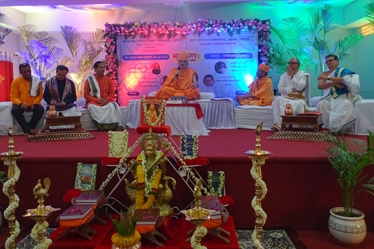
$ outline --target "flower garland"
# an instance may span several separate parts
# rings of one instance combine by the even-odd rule
[[[169,39],[174,38],[186,39],[187,35],[194,34],[199,36],[202,34],[208,34],[206,35],[216,34],[217,36],[221,33],[227,33],[231,36],[247,31],[251,31],[253,30],[258,32],[258,63],[270,64],[269,58],[270,52],[269,44],[271,43],[270,34],[270,20],[261,20],[256,18],[252,19],[246,19],[240,18],[227,21],[212,19],[198,19],[197,21],[181,22],[127,22],[123,24],[112,24],[106,23],[104,36],[105,40],[105,47],[107,67],[107,71],[108,75],[112,80],[115,91],[117,91],[118,85],[117,73],[119,60],[116,54],[117,49],[116,38],[118,36],[123,36],[127,39],[130,38],[134,39],[138,36],[143,39],[148,39],[152,34],[160,39],[165,38]]]
[[[207,233],[207,228],[204,226],[197,226],[191,238],[191,243],[190,241],[191,247],[193,249],[207,249],[207,247],[201,245],[201,243],[200,243],[202,239]]]
[[[121,248],[125,248],[130,247],[135,245],[140,241],[141,237],[141,236],[138,231],[135,230],[133,235],[129,236],[122,236],[117,233],[114,233],[111,238],[112,243],[118,247]]]
[[[162,175],[162,170],[157,167],[154,167],[149,177],[148,178],[147,169],[148,169],[146,163],[144,159],[146,154],[142,151],[140,155],[136,158],[138,163],[136,173],[138,181],[137,180],[136,201],[136,209],[147,209],[151,208],[154,202],[157,191],[159,187],[159,183]],[[158,158],[160,154],[160,151],[156,151],[156,158]],[[148,197],[146,202],[144,204],[144,197]]]
[[[14,166],[14,175],[5,182],[3,186],[3,193],[8,197],[8,199],[11,194],[9,190],[10,187],[15,185],[18,180],[20,176],[20,170],[16,164]],[[5,209],[4,214],[5,219],[10,220],[12,215],[14,215],[16,209],[18,208],[20,199],[18,195],[14,193],[13,196],[13,200],[11,204]],[[18,236],[20,232],[20,227],[19,223],[16,219],[15,221],[14,230],[12,234],[7,239],[5,243],[5,248],[8,249],[15,243],[15,240]],[[4,164],[9,166],[11,164],[12,160],[6,160],[5,159]]]
[[[253,165],[250,172],[252,176],[256,183],[260,186],[261,190],[261,196],[258,198],[261,200],[264,198],[268,190],[266,185],[265,183],[257,172],[256,167],[260,166],[264,164],[264,159],[261,159],[257,160],[254,158],[252,158]],[[255,195],[251,203],[252,207],[254,210],[257,216],[260,216],[263,220],[263,224],[265,224],[267,219],[267,215],[262,208],[258,203],[257,199],[257,195]],[[251,237],[254,244],[256,248],[262,249],[264,248],[260,242],[257,237],[256,230],[255,228],[254,230]]]
[[[162,101],[162,103],[160,109],[159,108],[160,116],[159,114],[155,122],[152,122],[152,121],[147,114],[146,116],[147,110],[147,105],[146,101],[145,96],[142,96],[142,102],[144,117],[146,121],[147,124],[151,126],[160,126],[163,122],[164,124],[165,116],[166,101]]]
[[[216,192],[213,186],[213,173],[212,171],[208,171],[208,184],[209,190],[212,195],[216,195],[217,196],[222,197],[223,190],[225,181],[225,173],[223,171],[219,171],[219,185],[217,190]]]
[[[40,233],[41,233],[45,234],[46,230],[49,224],[45,220],[42,224],[36,223],[33,228],[31,232],[31,238],[32,238],[37,242],[39,242],[38,235]],[[52,240],[48,238],[45,237],[43,242],[42,243],[38,243],[34,248],[35,249],[46,249],[52,244]]]

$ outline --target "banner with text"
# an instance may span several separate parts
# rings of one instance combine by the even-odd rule
[[[258,54],[257,32],[243,32],[239,35],[235,35],[231,37],[226,33],[222,33],[218,36],[204,34],[199,36],[195,35],[191,35],[184,39],[124,39],[122,36],[117,38],[119,61],[120,61],[118,73],[118,90],[119,102],[121,106],[127,105],[128,101],[132,99],[137,99],[159,89],[163,84],[171,69],[178,66],[177,62],[178,54],[184,52],[189,53],[189,66],[197,71],[200,92],[213,92],[217,98],[235,98],[236,93],[248,91],[248,86],[255,78],[258,65],[257,52]]]

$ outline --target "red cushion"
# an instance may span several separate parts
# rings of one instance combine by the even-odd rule
[[[101,165],[118,165],[119,163],[121,158],[113,157],[105,157],[101,159]],[[135,158],[132,157],[128,157],[126,160],[126,163],[129,163],[130,160]]]
[[[199,157],[195,159],[184,159],[185,162],[187,166],[203,166],[208,164],[209,162],[207,158],[203,157]],[[181,166],[183,165],[179,162],[181,161],[177,161],[177,165],[180,166]]]
[[[229,195],[224,195],[226,196],[219,197],[219,199],[221,203],[221,204],[225,205],[229,205],[230,206],[234,204],[234,202],[233,198]]]
[[[171,132],[171,130],[170,126],[164,125],[166,126],[138,126],[136,129],[136,131],[140,134],[148,133],[149,129],[151,128],[153,133],[162,134],[167,134],[167,136],[170,136]]]
[[[74,198],[78,197],[82,192],[82,190],[78,189],[71,189],[67,190],[63,198],[63,201],[67,203],[71,203],[71,200]]]

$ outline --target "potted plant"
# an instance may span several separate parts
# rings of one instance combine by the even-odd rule
[[[374,176],[366,182],[366,176],[362,176],[363,170],[366,166],[374,165],[374,152],[373,148],[368,147],[365,140],[354,138],[346,138],[343,133],[341,139],[336,135],[330,135],[332,145],[327,148],[328,159],[334,170],[338,175],[337,181],[342,191],[342,199],[343,207],[332,208],[330,211],[329,228],[332,239],[341,244],[349,246],[355,246],[362,243],[366,236],[366,225],[364,219],[364,214],[360,211],[354,208],[354,203],[359,193],[364,191],[374,195]],[[368,140],[373,139],[373,133],[369,133]]]
[[[135,230],[135,225],[136,227],[137,220],[132,217],[129,213],[125,213],[121,211],[119,221],[114,219],[112,219],[113,222],[115,226],[116,231],[117,232],[112,235],[111,239],[112,243],[112,249],[140,249],[141,247],[141,243],[140,241],[141,237],[138,231]]]

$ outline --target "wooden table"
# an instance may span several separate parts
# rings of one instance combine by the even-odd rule
[[[311,126],[313,127],[313,131],[316,132],[319,130],[319,126],[317,120],[319,116],[317,115],[299,114],[297,115],[284,115],[280,117],[282,117],[282,121],[281,126],[282,130],[286,130],[287,126],[288,126],[291,130],[293,125],[298,126],[301,128],[309,127]]]
[[[46,116],[45,119],[45,132],[50,132],[50,126],[61,126],[74,125],[74,127],[72,130],[79,132],[83,131],[82,130],[82,125],[80,121],[81,116],[60,116],[52,117]]]

